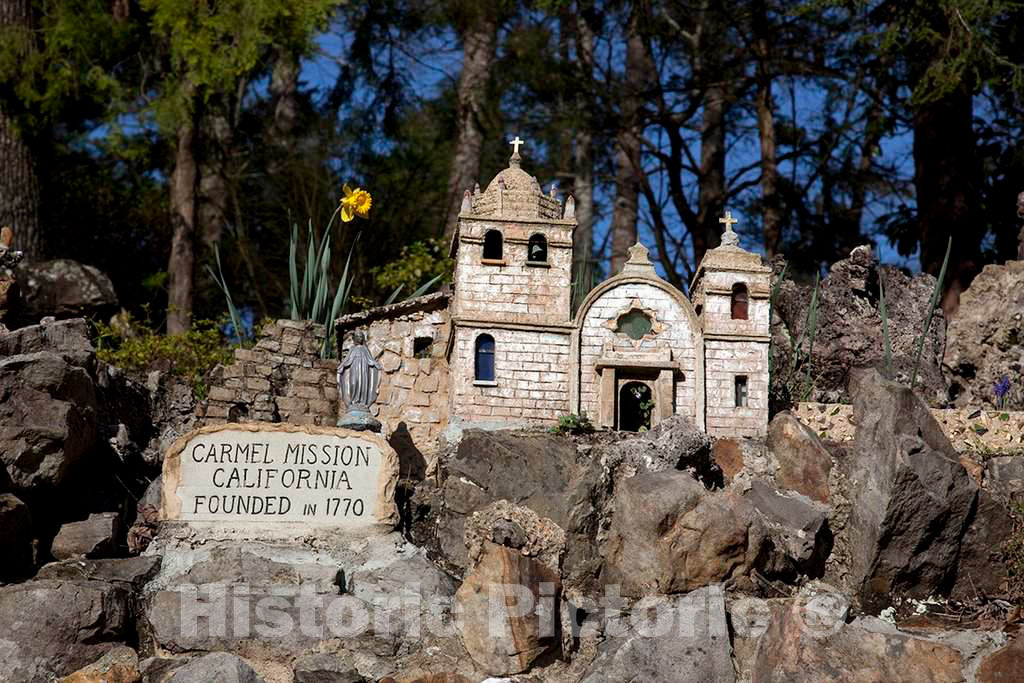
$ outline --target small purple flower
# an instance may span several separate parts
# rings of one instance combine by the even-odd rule
[[[993,392],[996,398],[1001,399],[1005,397],[1009,391],[1011,384],[1008,376],[1004,376],[994,385]]]

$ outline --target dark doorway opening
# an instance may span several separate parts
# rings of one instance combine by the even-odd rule
[[[619,429],[623,431],[632,431],[636,432],[649,430],[651,426],[651,417],[654,406],[653,396],[650,387],[642,382],[635,381],[624,384],[621,388],[619,394]]]

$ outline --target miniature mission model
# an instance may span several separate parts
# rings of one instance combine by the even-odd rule
[[[522,169],[517,137],[509,163],[485,188],[465,192],[451,249],[455,268],[452,294],[439,294],[340,318],[335,326],[346,350],[365,342],[382,365],[380,406],[373,408],[391,433],[406,427],[417,444],[448,426],[552,425],[564,414],[587,414],[597,426],[631,431],[654,426],[671,415],[685,415],[711,435],[753,436],[766,434],[768,420],[770,267],[763,265],[759,255],[740,249],[731,213],[726,212],[721,246],[705,253],[690,287],[691,300],[657,274],[644,246],[636,243],[621,271],[592,289],[573,316],[571,304],[573,234],[576,223],[573,197],[560,202],[553,191],[545,195],[536,178]]]

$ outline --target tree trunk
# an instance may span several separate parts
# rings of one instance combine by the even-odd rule
[[[628,28],[625,82],[625,90],[622,95],[621,118],[615,146],[615,181],[616,193],[611,226],[612,234],[611,275],[619,272],[627,257],[627,250],[637,242],[638,200],[640,191],[642,122],[641,115],[644,92],[650,71],[650,66],[645,43],[640,32],[639,8],[633,7]]]
[[[485,102],[490,73],[495,58],[498,24],[493,11],[483,4],[475,12],[472,20],[462,35],[464,58],[457,90],[457,136],[447,188],[447,208],[444,229],[445,240],[450,240],[455,231],[464,191],[473,187],[479,180],[480,161],[483,142],[483,131],[481,121],[481,113]]]
[[[577,16],[576,21],[576,56],[578,71],[577,120],[579,124],[575,138],[573,192],[577,224],[573,239],[573,277],[579,279],[578,291],[585,292],[589,291],[593,283],[594,274],[593,235],[594,209],[594,165],[591,128],[593,99],[594,31],[583,17]]]
[[[27,259],[42,260],[45,256],[45,245],[40,216],[40,187],[32,152],[11,111],[5,109],[4,104],[0,101],[0,227],[9,226],[14,230],[14,248],[24,251]],[[27,0],[0,0],[0,29],[18,28],[30,31],[32,26],[31,2]],[[31,50],[31,40],[26,40],[27,49]]]
[[[767,23],[767,11],[762,1],[755,4],[754,31],[756,36],[755,51],[757,58],[757,113],[759,140],[760,144],[762,232],[766,259],[780,253],[782,247],[781,218],[778,197],[778,167],[774,121],[774,104],[771,91],[772,83],[772,67],[769,61],[769,29]]]
[[[170,179],[170,198],[172,237],[171,253],[168,268],[168,297],[167,334],[181,334],[190,328],[192,308],[195,228],[196,220],[196,199],[198,175],[194,144],[194,125],[184,125],[178,129],[174,169]]]
[[[229,198],[228,177],[231,145],[233,136],[232,122],[222,97],[221,100],[216,108],[206,108],[201,123],[200,145],[193,144],[193,149],[198,149],[199,175],[198,205],[196,214],[198,228],[205,247],[211,250],[219,243],[228,220]]]
[[[701,142],[696,225],[690,226],[694,252],[694,263],[698,265],[706,251],[720,244],[722,228],[719,219],[725,210],[726,190],[725,164],[726,160],[726,116],[728,109],[726,82],[722,54],[723,25],[717,4],[704,2],[698,20],[698,39],[694,49],[694,68],[698,85],[703,88],[703,111],[700,135]]]
[[[948,314],[955,311],[959,303],[959,296],[979,269],[980,247],[983,231],[977,229],[976,215],[978,208],[980,169],[974,150],[974,135],[972,125],[972,93],[970,87],[963,85],[955,91],[933,102],[918,106],[913,123],[914,136],[913,147],[921,265],[923,271],[938,276],[946,250],[948,238],[952,235],[953,242],[944,285],[943,308]]]

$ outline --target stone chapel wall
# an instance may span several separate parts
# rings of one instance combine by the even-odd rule
[[[615,287],[601,295],[585,314],[579,339],[580,355],[580,409],[595,421],[599,414],[600,377],[595,366],[605,349],[622,352],[649,352],[661,349],[671,349],[673,360],[678,362],[682,375],[675,378],[675,413],[696,419],[696,392],[699,386],[697,355],[699,351],[695,345],[695,335],[688,317],[677,300],[662,288],[642,282],[629,282]],[[632,307],[633,302],[653,316],[656,325],[663,325],[664,329],[658,335],[635,342],[623,334],[616,334],[613,329],[616,319]]]
[[[714,320],[713,328],[716,333],[754,335],[765,334],[770,327],[770,312],[769,293],[760,283],[761,278],[753,274],[724,271],[710,271],[703,275],[703,319]],[[732,320],[731,315],[731,288],[736,283],[746,284],[749,293],[748,316],[747,320]]]
[[[199,407],[199,413],[207,425],[229,422],[277,422],[333,426],[338,416],[338,400],[335,376],[337,359],[320,359],[320,349],[325,334],[324,326],[308,321],[279,320],[263,329],[254,349],[234,349],[234,363],[216,366],[209,377],[207,398]]]
[[[383,423],[383,432],[404,459],[404,451],[414,447],[421,455],[435,452],[437,437],[448,421],[449,387],[449,373],[446,350],[450,326],[447,294],[438,293],[340,318],[336,322],[336,333],[342,337],[342,354],[351,347],[349,332],[359,328],[367,332],[367,347],[382,366],[379,398],[370,411]]]
[[[494,328],[457,328],[450,362],[453,368],[462,368],[456,376],[451,377],[452,395],[452,414],[464,421],[496,421],[533,420],[555,423],[559,416],[569,413],[570,337],[568,330],[564,333]],[[495,339],[495,380],[493,385],[484,386],[474,381],[475,342],[478,334],[490,334]]]

